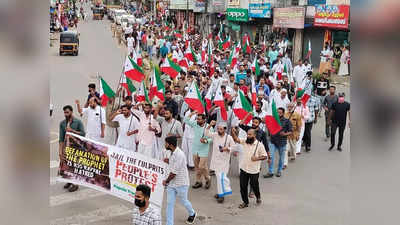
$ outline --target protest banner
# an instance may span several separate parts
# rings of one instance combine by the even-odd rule
[[[67,182],[84,186],[95,189],[134,203],[136,187],[140,184],[148,185],[152,190],[150,201],[161,208],[163,198],[164,188],[162,182],[168,174],[168,165],[162,161],[150,158],[132,151],[97,142],[75,134],[67,132],[66,137],[66,144],[61,156],[58,181]]]

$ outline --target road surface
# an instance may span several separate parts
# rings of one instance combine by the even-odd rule
[[[328,152],[329,142],[325,142],[323,137],[324,121],[322,117],[312,131],[312,153],[304,153],[284,170],[282,177],[269,179],[260,178],[260,187],[263,203],[259,206],[255,206],[255,199],[251,200],[249,208],[241,210],[236,207],[241,203],[239,188],[239,177],[231,176],[233,195],[226,198],[224,204],[217,204],[213,197],[216,189],[215,176],[210,190],[201,189],[197,190],[190,189],[189,198],[198,214],[199,218],[195,224],[232,225],[345,225],[350,206],[348,187],[349,183],[350,157],[350,131],[346,128],[343,148],[343,152],[334,151]],[[95,76],[98,72],[113,88],[117,87],[125,54],[125,48],[118,46],[110,31],[110,23],[106,18],[101,21],[93,21],[90,16],[88,22],[79,22],[78,29],[81,34],[79,56],[58,56],[58,42],[54,42],[54,46],[50,48],[51,60],[51,67],[50,94],[54,109],[50,127],[50,211],[52,225],[126,225],[131,224],[131,208],[134,206],[130,203],[94,190],[82,187],[76,192],[70,193],[63,189],[63,183],[58,183],[55,179],[58,163],[58,126],[63,117],[62,107],[68,104],[73,105],[76,117],[75,98],[84,103],[87,96],[87,85],[91,82],[96,82]],[[182,225],[188,216],[182,205],[176,204],[175,224]],[[344,91],[349,94],[349,87],[338,84],[338,91]],[[190,175],[193,184],[194,175],[192,171]],[[261,173],[266,173],[265,167]],[[164,195],[164,210],[166,200]]]

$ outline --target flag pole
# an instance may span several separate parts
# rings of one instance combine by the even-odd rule
[[[118,90],[120,87],[121,82],[124,71],[125,61],[122,67],[122,70],[120,76],[118,84],[116,91],[118,92]],[[114,99],[112,109],[113,112],[115,108],[115,97]],[[120,92],[118,96],[119,100],[118,107],[120,106],[120,100],[121,94]],[[124,59],[125,60],[127,56],[127,55],[126,53]]]
[[[102,106],[100,101],[100,129],[101,131],[102,121]],[[101,75],[100,77],[99,72],[97,72],[97,77],[99,85],[99,87],[102,87],[101,82]]]
[[[233,109],[231,109],[231,114],[228,121],[228,125],[226,133],[226,135],[224,143],[224,148],[226,145],[227,139],[229,134],[230,128],[231,130],[232,121]],[[236,96],[234,101],[233,99],[232,101],[234,102],[236,100]]]

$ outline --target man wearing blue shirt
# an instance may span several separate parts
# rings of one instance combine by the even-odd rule
[[[241,65],[239,66],[239,70],[236,74],[235,80],[238,84],[240,81],[240,80],[245,79],[247,75],[246,71],[244,71],[244,67],[245,66]]]

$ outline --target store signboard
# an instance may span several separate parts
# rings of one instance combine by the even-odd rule
[[[307,5],[312,6],[314,6],[318,4],[326,4],[326,0],[308,0]]]
[[[274,8],[273,15],[274,13],[273,20],[273,26],[276,27],[285,28],[304,29],[305,9],[304,7],[290,7],[288,8]]]
[[[247,22],[248,20],[248,9],[238,8],[227,8],[227,19],[231,21],[236,21]]]
[[[329,5],[350,5],[350,0],[326,0],[326,3],[323,4]],[[320,3],[322,4],[324,3]]]
[[[315,14],[314,19],[314,26],[317,27],[326,27],[340,29],[347,29],[349,24],[348,25],[349,18],[350,6],[346,5],[317,5]]]
[[[207,9],[209,13],[221,13],[225,12],[226,9],[225,2],[224,0],[210,0],[209,3],[208,7],[207,8],[209,9]]]
[[[195,0],[194,3],[193,13],[194,12],[198,12],[202,13],[205,12],[205,0]]]
[[[168,8],[171,9],[189,10],[193,10],[194,6],[194,4],[195,0],[171,0]]]
[[[240,0],[228,0],[228,6],[239,6],[240,4]]]
[[[269,3],[262,2],[262,0],[251,0],[249,3],[249,17],[258,18],[271,18],[271,4]]]

